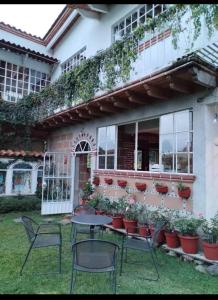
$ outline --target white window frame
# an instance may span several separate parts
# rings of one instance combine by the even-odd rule
[[[62,74],[63,74],[70,71],[71,70],[75,67],[79,65],[80,65],[83,60],[86,60],[86,46],[85,46],[82,48],[71,56],[71,57],[66,60],[61,64],[61,68]]]
[[[167,5],[165,4],[161,4],[157,3],[157,4],[150,4],[151,5],[152,5],[152,8],[148,10],[147,9],[148,4],[145,4],[141,5],[135,9],[133,10],[124,17],[122,18],[112,26],[112,42],[113,42],[122,38],[127,32],[127,28],[130,27],[131,29],[128,33],[131,34],[135,28],[137,28],[140,24],[145,23],[146,23],[147,16],[150,11],[152,11],[152,18],[153,18],[164,12],[166,9],[167,11]],[[118,25],[118,29],[122,22],[124,22],[124,27],[120,30],[116,31],[119,32],[123,30],[124,32],[122,36],[119,33],[118,38],[116,38],[115,33],[115,29]],[[155,16],[155,8],[159,6],[161,6],[161,12]],[[132,15],[134,14],[137,13],[137,17],[136,20],[132,21]],[[140,16],[140,10],[143,8],[145,8],[145,12],[144,14]],[[145,20],[144,22],[140,22],[140,19],[144,16],[145,16]],[[130,17],[131,19],[130,25],[129,23],[127,26],[126,22]],[[134,23],[137,22],[137,26],[133,28],[132,28],[132,24]]]

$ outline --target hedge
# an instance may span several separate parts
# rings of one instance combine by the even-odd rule
[[[41,198],[40,200],[37,196],[31,195],[27,195],[29,196],[6,196],[0,197],[0,213],[6,213],[14,211],[25,211],[40,210],[41,208]]]

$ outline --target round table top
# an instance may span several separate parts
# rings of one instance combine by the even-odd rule
[[[79,215],[77,215],[72,217],[71,221],[74,223],[88,225],[100,225],[107,224],[112,222],[112,218],[107,216],[101,215],[83,214]]]

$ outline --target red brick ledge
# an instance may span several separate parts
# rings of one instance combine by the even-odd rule
[[[106,176],[121,177],[125,177],[139,179],[159,180],[170,181],[178,182],[181,181],[189,183],[193,183],[195,181],[196,177],[195,175],[192,175],[169,173],[149,172],[145,171],[144,172],[140,171],[126,171],[118,170],[120,171],[114,170],[94,170],[94,175],[99,176]]]

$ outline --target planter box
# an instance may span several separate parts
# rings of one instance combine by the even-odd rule
[[[186,199],[188,199],[190,197],[191,193],[191,189],[188,187],[185,188],[181,190],[178,190],[178,193],[179,197]]]
[[[196,254],[198,251],[198,244],[199,236],[186,236],[178,235],[181,243],[182,250],[186,253],[192,254]]]
[[[105,183],[109,185],[112,185],[113,181],[113,179],[111,178],[104,178]]]
[[[202,243],[204,255],[207,259],[212,260],[218,260],[218,244],[211,244],[205,241],[202,241]]]
[[[157,192],[158,192],[162,194],[166,194],[168,191],[168,186],[155,186]]]
[[[115,229],[116,228],[123,228],[123,216],[113,216],[112,219],[113,217],[112,224]]]
[[[177,248],[181,245],[180,244],[179,238],[176,232],[168,232],[164,231],[166,232],[163,234],[165,234],[167,246],[171,248]]]
[[[92,183],[97,186],[100,184],[100,179],[97,177],[93,179]]]
[[[158,238],[157,236],[157,241],[158,245],[164,244],[165,242],[165,236],[164,232],[165,232],[163,228],[159,233]],[[154,229],[155,231],[154,226],[150,225],[149,227],[151,234],[152,238],[153,237],[154,231]]]
[[[127,184],[127,181],[125,180],[117,180],[117,184],[122,188],[125,188]]]
[[[124,226],[126,231],[128,231],[128,233],[136,233],[137,229],[136,231],[137,225],[137,221],[133,220],[131,220],[123,219]]]
[[[149,229],[148,226],[141,226],[143,225],[139,226],[139,235],[143,237],[150,236],[151,234]]]
[[[146,183],[137,183],[136,181],[135,185],[138,190],[143,192],[144,190],[145,192],[147,185],[146,187]]]

